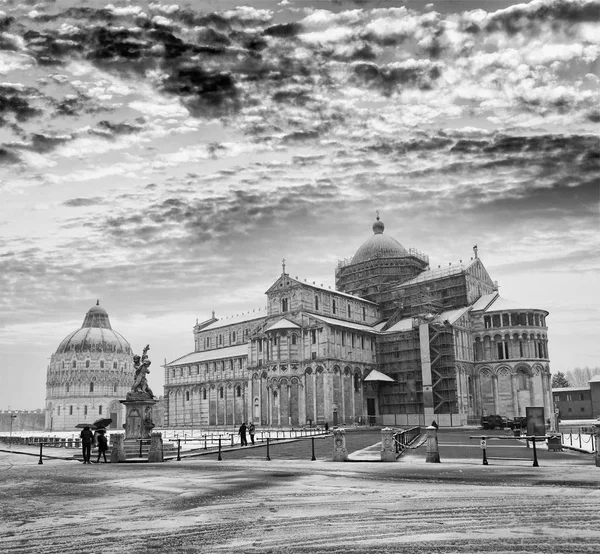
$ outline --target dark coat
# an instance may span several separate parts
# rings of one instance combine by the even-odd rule
[[[90,429],[83,429],[80,434],[80,438],[82,439],[82,443],[85,444],[90,444],[94,442],[94,435]]]

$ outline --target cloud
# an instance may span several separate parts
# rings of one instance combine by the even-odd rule
[[[69,199],[62,204],[69,207],[81,207],[94,206],[105,203],[106,199],[99,197],[89,197],[87,198],[77,198]]]

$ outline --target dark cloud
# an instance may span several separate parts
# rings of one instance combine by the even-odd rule
[[[302,24],[295,22],[289,22],[291,23],[278,24],[268,27],[264,30],[264,34],[268,36],[276,37],[281,38],[290,38],[296,36],[302,32]]]
[[[6,148],[0,147],[0,164],[14,164],[19,162],[20,160],[19,156],[14,152]]]
[[[41,113],[41,110],[31,105],[30,101],[27,97],[29,93],[29,89],[20,90],[8,85],[0,85],[0,116],[7,114],[13,114],[17,121],[25,121]]]
[[[353,69],[354,73],[361,81],[370,86],[379,88],[385,93],[390,93],[395,91],[400,85],[409,86],[414,86],[422,90],[430,89],[432,85],[441,75],[441,71],[437,65],[424,64],[413,66],[402,66],[380,67],[373,63],[356,63]]]
[[[86,198],[74,198],[66,201],[62,204],[68,207],[80,207],[93,206],[105,203],[105,199],[101,197],[90,197]]]
[[[515,34],[526,29],[530,31],[539,28],[539,24],[548,23],[556,25],[563,21],[570,24],[585,22],[597,23],[600,19],[600,1],[579,2],[570,0],[552,0],[548,2],[534,2],[527,4],[519,4],[494,13],[490,17],[485,28],[488,33],[501,30],[510,34]]]

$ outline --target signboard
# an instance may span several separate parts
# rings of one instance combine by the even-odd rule
[[[486,448],[486,440],[484,439],[483,438],[480,442],[481,448],[484,449]]]
[[[527,435],[532,436],[545,436],[546,432],[544,412],[544,407],[526,407],[527,431]]]

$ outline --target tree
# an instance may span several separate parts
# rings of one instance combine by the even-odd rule
[[[572,387],[587,387],[590,379],[595,375],[600,373],[600,367],[591,368],[587,366],[583,368],[578,367],[570,371],[567,371],[565,376],[570,383]]]
[[[563,372],[558,372],[552,376],[552,381],[551,385],[553,389],[558,388],[569,388],[570,386],[569,382],[565,376]]]

